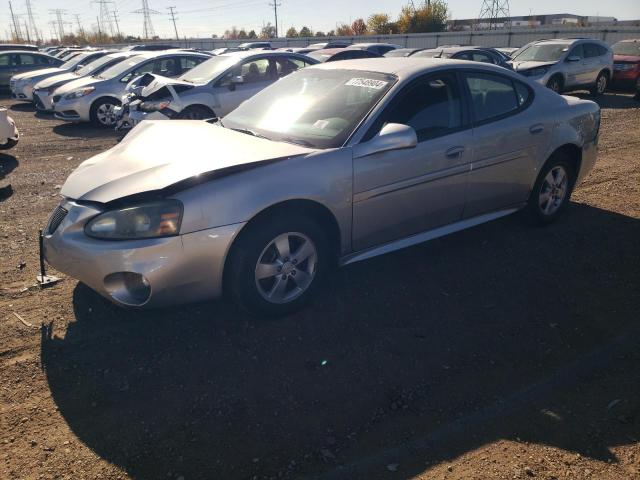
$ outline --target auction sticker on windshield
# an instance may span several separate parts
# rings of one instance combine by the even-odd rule
[[[375,79],[361,78],[353,78],[346,82],[345,86],[355,86],[360,87],[377,89],[381,89],[389,83],[389,82]]]

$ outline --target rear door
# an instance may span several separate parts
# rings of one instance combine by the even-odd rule
[[[355,250],[361,250],[445,225],[460,220],[464,207],[466,182],[472,159],[472,133],[460,89],[458,77],[454,72],[443,72],[423,77],[406,86],[391,102],[362,141],[370,140],[387,123],[398,123],[412,126],[416,131],[418,143],[415,148],[382,152],[354,159],[353,244]]]
[[[599,45],[593,43],[587,42],[583,44],[585,73],[584,73],[583,84],[595,84],[598,75],[602,68],[602,62]]]
[[[571,48],[564,62],[565,72],[566,70],[565,81],[565,87],[573,87],[583,85],[588,82],[588,76],[586,73],[588,68],[585,64],[585,60],[583,46],[581,43]],[[579,58],[575,61],[568,61],[569,56]]]
[[[0,54],[0,86],[8,86],[11,77],[17,73],[17,71],[12,63],[12,54]]]
[[[552,128],[551,122],[545,123],[548,116],[534,115],[530,112],[530,105],[533,100],[533,91],[524,83],[496,73],[488,73],[476,71],[467,71],[464,75],[465,83],[473,112],[473,165],[469,177],[464,217],[468,218],[495,211],[517,206],[527,200],[536,164],[535,159],[542,154],[541,146],[547,145]]]

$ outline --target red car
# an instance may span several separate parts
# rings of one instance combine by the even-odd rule
[[[617,87],[629,87],[640,91],[640,39],[622,40],[613,45],[612,49],[614,53],[614,69],[612,81],[612,86]]]

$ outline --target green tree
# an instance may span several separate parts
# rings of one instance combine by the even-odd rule
[[[308,26],[303,26],[300,31],[299,34],[299,36],[304,38],[313,37],[313,33],[310,28],[306,27]]]
[[[297,31],[295,27],[292,26],[287,30],[286,35],[287,38],[292,38],[297,37],[299,36]]]
[[[238,39],[247,39],[248,37],[248,36],[247,32],[243,29],[241,29],[238,33]]]
[[[256,34],[255,30],[251,30],[248,34],[248,38],[251,39],[255,39],[257,38],[257,34]]]
[[[412,33],[435,32],[443,31],[446,26],[446,22],[448,14],[448,6],[445,0],[432,0],[428,3],[425,3],[414,10],[412,7],[408,6],[403,7],[397,21],[398,29],[400,33]]]
[[[336,32],[335,32],[337,36],[352,36],[355,34],[354,33],[351,27],[347,24],[342,23],[336,28]]]
[[[366,35],[367,33],[367,25],[362,18],[358,18],[352,23],[351,27],[355,35],[361,36],[362,35]]]
[[[264,26],[262,27],[260,35],[260,38],[264,39],[275,38],[276,36],[276,31],[274,26],[269,22]]]
[[[375,34],[387,34],[391,31],[391,26],[390,15],[383,13],[377,13],[369,16],[367,22],[367,26],[370,33]]]
[[[331,30],[327,32],[326,37],[331,37],[336,36],[336,34],[335,30]]]
[[[314,36],[317,37],[324,37],[327,35],[322,31],[317,31]]]

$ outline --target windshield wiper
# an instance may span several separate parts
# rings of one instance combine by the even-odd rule
[[[289,143],[312,148],[316,148],[316,146],[310,142],[302,139],[295,139],[287,137],[281,139],[281,141],[286,142],[284,143]]]
[[[254,131],[249,129],[235,128],[230,128],[233,130],[242,133],[257,137],[259,138],[268,139],[268,138]]]

